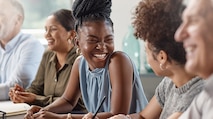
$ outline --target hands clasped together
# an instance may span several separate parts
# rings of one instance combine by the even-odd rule
[[[36,95],[32,93],[28,92],[25,91],[24,88],[23,88],[17,84],[12,88],[10,89],[9,94],[10,100],[14,102],[15,103],[30,103],[34,101],[36,99]]]

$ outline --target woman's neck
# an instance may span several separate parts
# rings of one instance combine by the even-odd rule
[[[187,73],[184,67],[185,66],[179,66],[175,68],[174,68],[171,75],[167,77],[171,78],[171,79],[176,86],[176,87],[180,87],[187,83],[187,82],[191,80],[196,76],[188,73]]]
[[[66,60],[67,56],[71,49],[68,50],[63,52],[56,52],[57,62],[57,66],[56,64],[57,71],[62,67],[63,67],[66,62]]]

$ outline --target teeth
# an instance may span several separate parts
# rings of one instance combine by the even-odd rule
[[[54,41],[52,40],[47,40],[48,43],[52,43]]]
[[[106,54],[95,54],[94,56],[101,59],[101,58],[105,58]]]

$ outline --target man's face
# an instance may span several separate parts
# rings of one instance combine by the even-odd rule
[[[213,7],[210,5],[212,4],[210,0],[190,0],[189,4],[185,10],[184,11],[182,16],[183,22],[176,32],[175,37],[176,41],[180,41],[183,42],[186,53],[187,62],[185,66],[186,70],[191,73],[196,74],[204,78],[206,78],[210,76],[213,72],[213,20]]]
[[[0,40],[3,40],[8,41],[11,34],[13,34],[18,18],[17,20],[17,14],[9,3],[4,1],[5,0],[0,0],[0,5],[2,9],[0,11]]]

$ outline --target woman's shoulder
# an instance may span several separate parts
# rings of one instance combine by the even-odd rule
[[[115,53],[114,51],[109,60],[109,66],[116,67],[121,67],[119,66],[126,67],[132,67],[132,62],[129,56],[124,52],[120,51],[116,51]]]
[[[162,90],[162,91],[167,89],[170,90],[173,86],[174,84],[171,79],[167,77],[163,77],[162,81],[159,83],[156,89],[161,90]]]
[[[114,52],[113,52],[110,58],[110,60],[116,59],[121,60],[129,60],[130,62],[130,57],[124,52],[120,51],[116,51]]]
[[[75,60],[75,62],[74,63],[78,65],[80,64],[82,59],[84,59],[82,55],[79,55]]]

